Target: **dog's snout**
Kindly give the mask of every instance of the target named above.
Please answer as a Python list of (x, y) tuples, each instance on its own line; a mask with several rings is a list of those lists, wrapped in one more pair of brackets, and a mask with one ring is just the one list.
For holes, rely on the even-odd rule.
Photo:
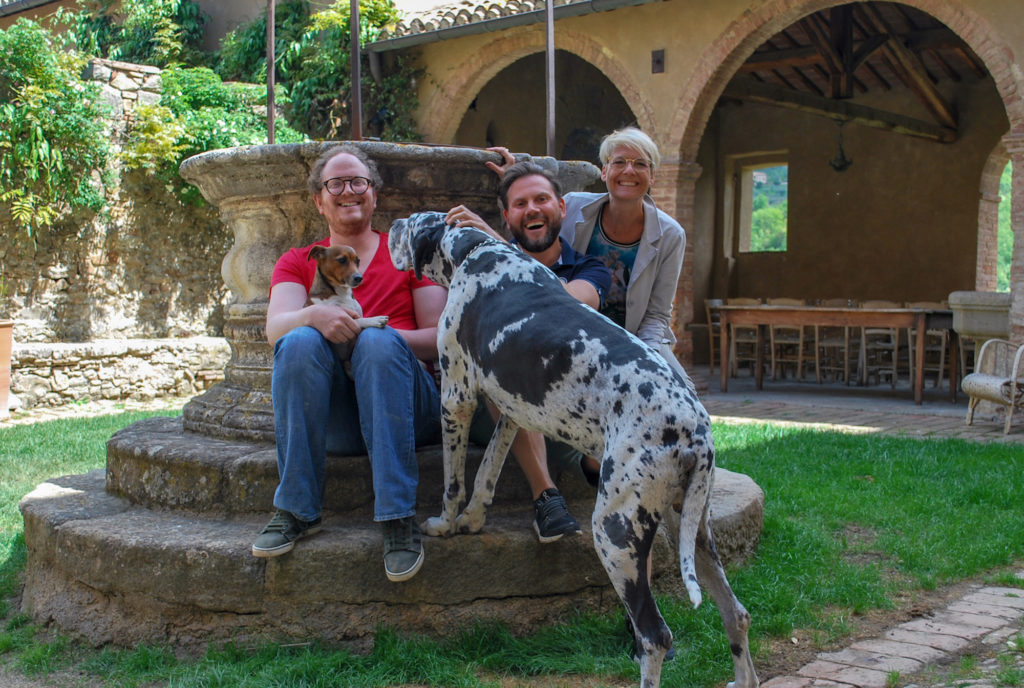
[(359, 286), (363, 280), (363, 277), (361, 273), (356, 273), (352, 276), (351, 281), (353, 286)]

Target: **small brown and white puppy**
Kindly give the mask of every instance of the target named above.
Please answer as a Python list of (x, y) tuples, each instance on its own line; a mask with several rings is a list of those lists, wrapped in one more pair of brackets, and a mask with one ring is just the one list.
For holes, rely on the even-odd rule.
[[(346, 245), (326, 247), (318, 245), (309, 250), (308, 259), (317, 261), (317, 272), (308, 296), (307, 305), (324, 302), (336, 305), (356, 313), (355, 321), (361, 330), (370, 327), (384, 328), (389, 320), (389, 316), (362, 317), (362, 308), (353, 296), (352, 289), (362, 283), (363, 277), (359, 270), (359, 259), (354, 249)], [(331, 343), (339, 359), (346, 362), (346, 369), (351, 377), (347, 362), (351, 355), (352, 341)]]

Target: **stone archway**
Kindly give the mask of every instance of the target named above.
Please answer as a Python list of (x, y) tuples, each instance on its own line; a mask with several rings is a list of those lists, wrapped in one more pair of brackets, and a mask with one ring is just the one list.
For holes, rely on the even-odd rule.
[[(421, 129), (426, 140), (437, 142), (453, 142), (464, 114), (480, 90), (502, 70), (522, 58), (545, 49), (545, 36), (541, 30), (513, 32), (498, 38), (476, 51), (474, 60), (439, 89), (422, 108)], [(556, 31), (556, 48), (579, 56), (602, 72), (631, 107), (640, 127), (649, 131), (654, 128), (654, 117), (651, 106), (641, 95), (641, 90), (635, 79), (622, 63), (609, 57), (609, 53), (594, 36), (574, 31)]]
[[(825, 0), (773, 0), (737, 18), (713, 42), (691, 74), (676, 106), (673, 121), (661, 139), (670, 148), (678, 151), (679, 164), (694, 166), (705, 127), (717, 102), (729, 81), (754, 50), (770, 36), (804, 16), (823, 9), (848, 3)], [(1003, 145), (1014, 163), (1012, 223), (1014, 230), (1014, 257), (1011, 272), (1011, 290), (1014, 296), (1010, 314), (1012, 339), (1024, 342), (1024, 68), (1013, 60), (1014, 50), (1011, 46), (994, 38), (999, 35), (992, 25), (972, 8), (954, 0), (901, 0), (901, 3), (927, 13), (943, 23), (967, 43), (983, 61), (992, 76), (1010, 124), (1010, 130), (1003, 140)], [(692, 226), (695, 215), (695, 197), (696, 175), (691, 178), (680, 178), (677, 192), (676, 217), (685, 226)], [(692, 297), (693, 285), (681, 281), (677, 293), (677, 301)], [(686, 321), (677, 317), (673, 325), (678, 335)]]
[[(514, 151), (541, 152), (546, 151), (546, 93), (542, 87), (546, 71), (546, 55), (542, 52), (535, 52), (517, 60), (499, 72), (478, 91), (470, 107), (464, 114), (453, 142), (457, 145), (482, 146), (504, 146)], [(553, 155), (559, 159), (598, 162), (600, 141), (608, 132), (634, 122), (636, 117), (632, 109), (615, 87), (597, 68), (573, 53), (559, 49), (555, 54), (555, 82), (558, 86)], [(515, 94), (515, 109), (509, 107), (509, 94)]]

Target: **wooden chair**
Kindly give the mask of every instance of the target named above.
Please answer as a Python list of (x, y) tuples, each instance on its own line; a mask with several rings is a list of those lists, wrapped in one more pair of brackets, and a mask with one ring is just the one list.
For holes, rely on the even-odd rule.
[[(944, 374), (949, 362), (947, 356), (949, 345), (949, 335), (947, 330), (925, 330), (924, 374), (935, 373), (934, 388), (941, 386)], [(908, 342), (910, 379), (913, 386), (915, 379), (915, 368), (914, 364), (916, 352), (916, 333), (909, 327), (906, 332)], [(917, 301), (905, 303), (907, 308), (935, 309), (940, 310), (948, 309), (948, 305), (942, 302)], [(949, 384), (955, 384), (954, 380)]]
[[(880, 384), (883, 377), (888, 377), (891, 386), (895, 387), (898, 377), (899, 353), (899, 330), (895, 328), (878, 328), (862, 327), (860, 335), (859, 374), (860, 383), (866, 385), (874, 377)], [(900, 303), (884, 300), (869, 300), (861, 303), (859, 307), (881, 309), (902, 307)]]
[(1015, 410), (1024, 408), (1024, 345), (1017, 345), (1003, 339), (992, 339), (985, 342), (981, 348), (976, 361), (975, 372), (965, 376), (961, 386), (964, 392), (970, 396), (966, 420), (967, 425), (972, 425), (975, 409), (979, 402), (985, 400), (1004, 407), (1006, 416), (1003, 433), (1008, 435)]
[(710, 369), (709, 374), (713, 375), (715, 368), (715, 360), (720, 342), (720, 314), (719, 307), (723, 304), (723, 300), (719, 299), (705, 299), (704, 302), (706, 318), (708, 330), (709, 352)]
[[(753, 375), (755, 373), (756, 357), (757, 331), (756, 327), (730, 325), (729, 339), (730, 357), (729, 366), (730, 376), (737, 377), (739, 362), (747, 362)], [(761, 303), (759, 298), (735, 297), (725, 299), (726, 305), (756, 306)]]
[[(849, 385), (851, 378), (850, 372), (851, 348), (857, 348), (856, 341), (851, 340), (851, 328), (847, 326), (826, 326), (816, 325), (814, 329), (815, 349), (815, 368), (816, 380), (820, 385), (827, 374), (833, 379), (841, 379), (845, 384)], [(851, 305), (851, 300), (837, 298), (820, 300), (817, 305), (827, 307), (847, 307)]]
[[(772, 380), (777, 380), (780, 369), (784, 379), (786, 366), (793, 366), (795, 370), (795, 379), (802, 380), (803, 376), (804, 348), (805, 341), (809, 342), (806, 329), (802, 326), (783, 326), (771, 325), (770, 330), (770, 343), (771, 369)], [(803, 299), (783, 298), (770, 298), (766, 300), (766, 305), (788, 306), (801, 307), (807, 305)]]

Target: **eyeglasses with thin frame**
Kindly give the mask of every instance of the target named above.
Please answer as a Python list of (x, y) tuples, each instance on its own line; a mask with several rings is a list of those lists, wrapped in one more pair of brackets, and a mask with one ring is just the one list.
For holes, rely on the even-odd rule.
[(356, 177), (337, 177), (329, 179), (323, 182), (322, 185), (332, 195), (337, 196), (343, 193), (346, 185), (348, 185), (351, 191), (356, 194), (364, 194), (372, 184), (371, 180), (364, 177), (354, 176)]
[(624, 171), (630, 164), (636, 172), (649, 172), (651, 168), (651, 164), (648, 160), (641, 158), (624, 158), (618, 157), (609, 161), (608, 165), (613, 169), (617, 171)]

